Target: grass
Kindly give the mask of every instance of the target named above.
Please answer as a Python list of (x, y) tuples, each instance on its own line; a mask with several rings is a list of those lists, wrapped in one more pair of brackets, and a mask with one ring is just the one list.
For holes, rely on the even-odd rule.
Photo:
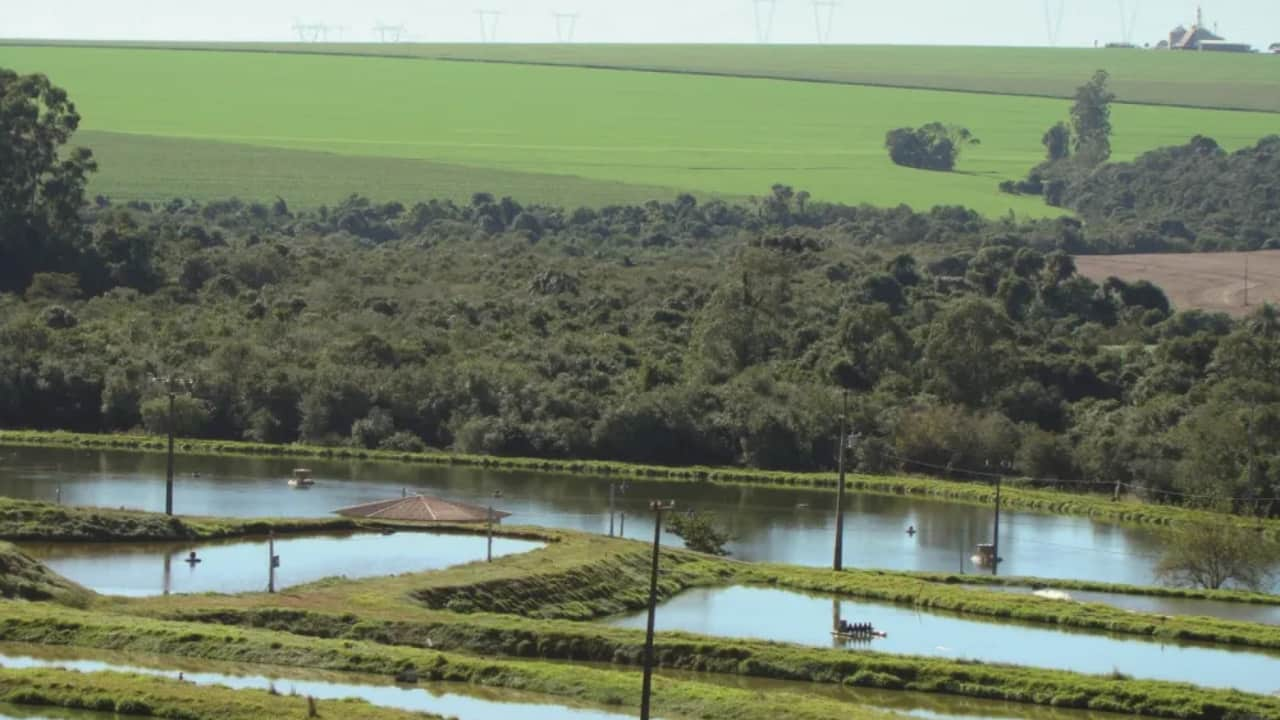
[[(180, 657), (393, 676), (412, 668), (423, 682), (462, 682), (538, 693), (627, 710), (639, 704), (639, 684), (633, 672), (540, 662), (481, 658), (414, 648), (392, 647), (361, 641), (306, 638), (273, 631), (208, 626), (69, 611), (60, 615), (43, 606), (0, 602), (0, 636), (6, 640)], [(664, 717), (739, 717), (748, 720), (767, 720), (784, 716), (807, 720), (844, 716), (853, 720), (878, 720), (892, 716), (826, 698), (810, 698), (790, 693), (764, 694), (658, 677), (654, 690), (654, 711)], [(350, 706), (349, 717), (383, 717), (362, 714), (362, 703)], [(331, 703), (327, 714), (322, 702), (321, 717), (342, 717)], [(0, 674), (0, 701), (4, 701), (4, 675)], [(94, 697), (109, 696), (109, 684)], [(266, 693), (251, 693), (252, 697), (272, 697)], [(94, 673), (86, 684), (103, 676)], [(407, 713), (385, 717), (410, 717)], [(287, 713), (277, 717), (295, 717)]]
[[(760, 195), (778, 181), (811, 191), (819, 199), (924, 208), (938, 204), (962, 204), (988, 214), (1050, 215), (1060, 212), (1034, 199), (1002, 195), (995, 186), (1002, 179), (1020, 176), (1040, 159), (1043, 129), (1067, 115), (1067, 103), (1054, 99), (669, 74), (348, 56), (41, 47), (0, 47), (0, 66), (43, 72), (68, 90), (82, 112), (84, 129), (179, 141), (210, 141), (365, 158), (410, 159), (470, 167), (497, 194), (518, 192), (523, 183), (505, 187), (495, 172), (562, 176), (727, 195)], [(1207, 133), (1232, 149), (1280, 129), (1274, 114), (1126, 105), (1114, 108), (1117, 159)], [(937, 120), (969, 126), (984, 142), (962, 157), (958, 173), (932, 173), (893, 166), (882, 146), (886, 130)], [(198, 196), (212, 177), (235, 177), (252, 171), (244, 153), (226, 153), (195, 172), (197, 179), (164, 184), (160, 170), (138, 162), (93, 191), (138, 196), (145, 185), (157, 193)], [(358, 165), (330, 179), (333, 199), (380, 185)], [(275, 193), (296, 202), (283, 181)], [(588, 194), (580, 204), (599, 204)]]
[[(0, 701), (16, 705), (90, 710), (106, 713), (119, 713), (128, 717), (149, 717), (188, 720), (260, 720), (264, 718), (307, 718), (307, 698), (299, 696), (286, 696), (251, 690), (237, 690), (216, 686), (199, 686), (174, 680), (112, 672), (88, 674), (58, 669), (24, 670), (0, 669)], [(423, 720), (437, 716), (378, 707), (356, 700), (316, 701), (318, 716), (323, 718), (354, 717), (370, 720)]]
[(0, 598), (34, 601), (52, 601), (63, 604), (81, 607), (88, 605), (93, 593), (66, 579), (24, 554), (9, 543), (0, 542)]
[[(342, 637), (307, 637), (271, 630), (208, 625), (76, 611), (55, 611), (43, 605), (0, 602), (0, 639), (6, 640), (376, 674), (389, 676), (411, 667), (425, 680), (467, 682), (553, 694), (606, 704), (634, 707), (638, 690), (634, 672), (599, 669), (583, 665), (482, 657), (371, 642), (353, 633)], [(663, 666), (775, 678), (936, 693), (1163, 717), (1217, 720), (1232, 717), (1280, 718), (1280, 700), (1246, 693), (1200, 688), (1190, 685), (966, 662), (811, 649), (754, 642), (666, 636), (656, 655)], [(766, 718), (877, 717), (876, 713), (803, 695), (747, 692), (660, 677), (655, 687), (655, 712), (665, 716)], [(594, 654), (612, 651), (612, 662), (634, 665), (640, 656), (639, 644), (613, 648), (608, 638), (581, 640), (547, 637), (542, 640), (574, 650), (576, 659), (591, 659)]]
[(238, 197), (258, 200), (286, 196), (291, 203), (312, 206), (333, 203), (354, 192), (376, 198), (438, 198), (467, 203), (474, 192), (498, 189), (523, 201), (570, 207), (586, 204), (642, 204), (650, 200), (675, 198), (678, 189), (586, 179), (569, 175), (555, 175), (481, 168), (404, 158), (348, 155), (324, 151), (286, 149), (238, 143), (160, 137), (88, 130), (79, 132), (75, 142), (92, 148), (100, 164), (100, 171), (92, 177), (90, 193), (106, 193), (116, 200), (153, 200), (170, 198), (176, 194), (205, 199)]
[[(633, 477), (659, 481), (727, 483), (749, 485), (770, 485), (830, 491), (838, 484), (834, 473), (796, 473), (729, 468), (655, 466), (605, 461), (558, 460), (470, 455), (439, 452), (412, 453), (301, 445), (276, 445), (235, 441), (182, 439), (178, 451), (185, 455), (213, 455), (280, 456), (298, 458), (356, 458), (364, 460), (482, 467), (498, 469), (571, 473), (589, 476)], [(1151, 504), (1129, 499), (1113, 502), (1110, 497), (1015, 486), (1017, 481), (1008, 481), (1002, 491), (1001, 504), (1005, 508), (1058, 514), (1083, 515), (1109, 522), (1171, 526), (1183, 522), (1219, 519), (1228, 516), (1175, 506)], [(994, 501), (994, 489), (991, 485), (911, 476), (881, 476), (850, 474), (846, 481), (847, 489), (861, 492), (920, 497), (990, 506)], [(163, 452), (166, 446), (161, 438), (139, 435), (88, 434), (21, 430), (0, 430), (0, 446), (62, 447), (153, 452)], [(1280, 537), (1280, 519), (1263, 520), (1236, 516), (1234, 521), (1245, 527), (1256, 528), (1272, 538)]]
[[(607, 703), (635, 689), (620, 676), (589, 676), (586, 670), (543, 661), (591, 661), (636, 666), (644, 639), (639, 631), (573, 622), (643, 605), (649, 548), (643, 543), (568, 532), (516, 530), (537, 535), (549, 545), (530, 553), (428, 573), (357, 581), (325, 580), (278, 594), (174, 596), (135, 600), (94, 596), (87, 611), (29, 603), (0, 602), (0, 639), (390, 675), (410, 664), (433, 679), (478, 682)], [(1230, 711), (1280, 718), (1280, 700), (1174, 684), (924, 658), (833, 651), (762, 642), (663, 633), (656, 649), (663, 667), (735, 675), (895, 689), (1170, 717), (1225, 718)], [(746, 582), (951, 609), (968, 614), (1121, 633), (1267, 647), (1280, 645), (1280, 628), (1222, 621), (1166, 619), (1094, 605), (1069, 607), (1035, 598), (965, 589), (897, 574), (829, 571), (734, 562), (683, 551), (664, 552), (661, 592), (665, 597), (692, 586)], [(671, 713), (698, 716), (746, 713), (745, 709), (720, 697), (709, 700), (701, 688), (690, 687)], [(491, 659), (483, 661), (457, 656), (458, 651)], [(817, 709), (796, 717), (823, 717)], [(539, 658), (530, 665), (516, 658)]]
[(1127, 103), (1258, 110), (1280, 113), (1280, 81), (1274, 58), (1247, 55), (1032, 48), (853, 45), (729, 45), (581, 44), (559, 45), (533, 44), (205, 43), (96, 43), (76, 41), (44, 45), (113, 46), (379, 56), (659, 71), (972, 92), (1067, 98), (1097, 68), (1109, 70), (1119, 99)]

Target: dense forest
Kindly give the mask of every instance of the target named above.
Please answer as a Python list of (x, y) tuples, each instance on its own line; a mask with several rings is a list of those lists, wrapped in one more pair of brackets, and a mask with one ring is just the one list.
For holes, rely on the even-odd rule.
[(124, 203), (82, 196), (91, 154), (56, 150), (72, 136), (75, 108), (53, 87), (0, 71), (0, 94), (19, 86), (40, 112), (21, 114), (21, 103), (0, 103), (14, 132), (0, 157), (0, 427), (105, 431), (164, 430), (168, 405), (159, 376), (193, 381), (177, 400), (179, 431), (197, 436), (408, 449), (435, 447), (482, 453), (804, 469), (832, 467), (843, 391), (859, 441), (853, 459), (866, 472), (906, 470), (972, 478), (992, 468), (1067, 487), (1101, 484), (1164, 500), (1184, 500), (1273, 515), (1280, 473), (1280, 315), (1267, 306), (1245, 320), (1173, 310), (1158, 287), (1112, 279), (1101, 285), (1079, 275), (1068, 252), (1090, 247), (1107, 229), (1071, 218), (1030, 222), (987, 220), (968, 210), (854, 207), (825, 203), (781, 185), (751, 203), (701, 202), (688, 195), (640, 206), (561, 209), (478, 193), (468, 202), (379, 203), (356, 195), (335, 206), (298, 210), (282, 202)]

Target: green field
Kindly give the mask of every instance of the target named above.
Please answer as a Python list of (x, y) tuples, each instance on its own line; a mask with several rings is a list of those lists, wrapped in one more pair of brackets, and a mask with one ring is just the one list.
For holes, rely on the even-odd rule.
[[(356, 56), (56, 47), (0, 47), (0, 66), (43, 72), (71, 92), (84, 117), (84, 143), (101, 144), (105, 171), (91, 190), (118, 197), (284, 197), (294, 203), (330, 202), (352, 192), (408, 201), (441, 194), (461, 199), (481, 190), (569, 204), (597, 204), (684, 191), (734, 196), (760, 194), (778, 181), (808, 190), (821, 199), (925, 208), (937, 204), (963, 204), (989, 214), (1045, 215), (1052, 211), (1034, 199), (1005, 197), (994, 189), (999, 180), (1022, 175), (1041, 158), (1040, 137), (1046, 127), (1067, 114), (1067, 102), (1055, 99), (678, 74)], [(1233, 149), (1280, 130), (1280, 115), (1124, 104), (1114, 109), (1118, 158), (1206, 133)], [(931, 173), (892, 166), (881, 146), (886, 129), (937, 120), (969, 126), (984, 142), (966, 154), (956, 173)]]
[[(1067, 98), (1097, 68), (1109, 70), (1119, 100), (1130, 103), (1280, 112), (1280, 59), (1266, 55), (1178, 53), (1112, 50), (933, 46), (748, 45), (436, 44), (309, 43), (115, 43), (111, 46), (389, 56), (485, 62), (574, 66), (722, 75)], [(96, 46), (80, 41), (64, 45)]]

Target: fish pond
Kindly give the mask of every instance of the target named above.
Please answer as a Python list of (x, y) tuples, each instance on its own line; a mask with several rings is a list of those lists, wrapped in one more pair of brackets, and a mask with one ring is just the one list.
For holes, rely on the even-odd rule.
[[(1280, 654), (1220, 649), (1203, 645), (1179, 644), (1010, 623), (987, 622), (934, 611), (926, 612), (905, 606), (838, 599), (760, 587), (738, 586), (687, 590), (657, 607), (656, 630), (679, 631), (722, 637), (753, 638), (822, 647), (844, 648), (852, 652), (869, 651), (1013, 664), (1099, 674), (1117, 672), (1140, 678), (1187, 682), (1209, 687), (1232, 688), (1266, 695), (1280, 690)], [(888, 637), (849, 641), (832, 637), (832, 627), (839, 618), (872, 625)], [(617, 626), (644, 629), (647, 613), (641, 612), (603, 621)]]
[[(265, 538), (221, 542), (137, 543), (23, 543), (22, 549), (60, 574), (99, 593), (128, 596), (147, 596), (175, 593), (266, 591), (268, 583), (269, 541)], [(425, 532), (399, 531), (389, 534), (357, 533), (275, 539), (274, 552), (280, 559), (275, 578), (277, 590), (337, 575), (351, 579), (433, 570), (485, 559), (488, 551), (486, 536)], [(542, 547), (542, 543), (495, 537), (492, 546), (493, 557), (526, 552)]]
[[(419, 492), (496, 508), (512, 513), (507, 522), (603, 533), (609, 531), (609, 477), (383, 462), (178, 455), (175, 506), (177, 513), (237, 517), (321, 517), (343, 507)], [(616, 493), (614, 528), (629, 537), (652, 536), (651, 498), (674, 499), (678, 510), (697, 509), (714, 513), (735, 537), (728, 548), (738, 559), (818, 566), (831, 563), (835, 493), (794, 488), (632, 480)], [(990, 507), (887, 495), (852, 493), (847, 497), (845, 557), (846, 566), (957, 572), (990, 572), (971, 563), (976, 543), (991, 541), (994, 517)], [(1001, 573), (1151, 585), (1161, 537), (1150, 528), (1101, 523), (1082, 516), (1062, 516), (1005, 510), (1000, 520)], [(40, 448), (0, 447), (0, 495), (79, 505), (157, 510), (164, 507), (164, 454)], [(311, 468), (316, 486), (293, 490), (285, 483), (298, 463)], [(664, 533), (663, 542), (680, 543), (679, 539)]]

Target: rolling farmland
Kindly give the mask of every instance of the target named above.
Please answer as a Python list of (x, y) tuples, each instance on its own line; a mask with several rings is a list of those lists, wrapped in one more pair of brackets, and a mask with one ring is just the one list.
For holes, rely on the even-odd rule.
[[(45, 74), (70, 92), (84, 116), (82, 143), (101, 146), (105, 169), (91, 190), (119, 198), (283, 197), (294, 203), (332, 202), (354, 192), (403, 201), (442, 195), (462, 200), (478, 190), (567, 205), (594, 205), (687, 192), (728, 196), (759, 195), (777, 182), (808, 190), (820, 199), (891, 206), (965, 205), (988, 214), (1050, 215), (1058, 212), (1035, 199), (1004, 196), (995, 189), (999, 180), (1020, 176), (1040, 159), (1042, 131), (1067, 114), (1067, 102), (1058, 99), (680, 74), (322, 54), (48, 47), (0, 47), (0, 66)], [(1280, 114), (1121, 104), (1114, 109), (1116, 157), (1124, 158), (1204, 132), (1233, 149), (1280, 130)], [(892, 166), (882, 146), (887, 129), (937, 120), (969, 126), (983, 143), (967, 151), (955, 173), (931, 173)]]
[[(1249, 313), (1265, 302), (1280, 303), (1280, 249), (1247, 253), (1235, 252), (1173, 254), (1147, 254), (1092, 256), (1076, 256), (1075, 261), (1080, 273), (1100, 283), (1113, 276), (1129, 281), (1147, 280), (1161, 287), (1175, 307), (1180, 310), (1197, 309), (1213, 312), (1224, 312), (1238, 317)], [(1248, 276), (1246, 305), (1246, 271)]]

